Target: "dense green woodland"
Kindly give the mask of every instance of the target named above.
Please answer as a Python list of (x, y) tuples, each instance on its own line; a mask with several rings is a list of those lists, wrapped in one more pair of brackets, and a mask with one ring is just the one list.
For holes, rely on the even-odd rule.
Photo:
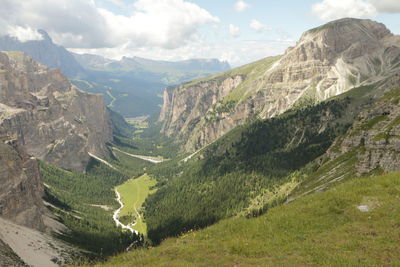
[[(63, 170), (63, 169), (40, 162), (41, 173), (46, 186), (46, 193), (45, 200), (53, 205), (52, 211), (59, 216), (60, 221), (68, 227), (71, 231), (58, 235), (58, 237), (68, 242), (78, 246), (90, 252), (87, 256), (90, 258), (96, 258), (114, 254), (125, 250), (131, 243), (135, 242), (140, 245), (139, 236), (133, 235), (129, 232), (117, 228), (112, 218), (112, 214), (119, 206), (115, 199), (114, 187), (124, 182), (133, 176), (138, 175), (144, 171), (139, 168), (149, 165), (139, 160), (127, 157), (122, 154), (118, 155), (119, 161), (115, 160), (111, 161), (120, 171), (114, 170), (95, 160), (91, 161), (85, 173)], [(122, 166), (134, 166), (129, 169)]]

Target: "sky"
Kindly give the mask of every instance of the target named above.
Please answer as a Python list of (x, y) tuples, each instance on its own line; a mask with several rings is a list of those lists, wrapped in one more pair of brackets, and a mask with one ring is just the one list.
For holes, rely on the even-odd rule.
[(281, 54), (290, 46), (294, 45), (304, 31), (316, 27), (329, 21), (345, 17), (368, 18), (384, 23), (393, 33), (400, 34), (400, 0), (247, 0), (32, 0), (26, 1), (0, 0), (2, 8), (0, 12), (0, 34), (12, 35), (23, 41), (41, 39), (38, 29), (46, 30), (54, 41), (74, 52), (97, 54), (114, 59), (119, 59), (124, 56), (131, 57), (137, 56), (154, 59), (175, 61), (193, 58), (216, 58), (228, 62), (233, 66), (239, 66), (269, 56)]

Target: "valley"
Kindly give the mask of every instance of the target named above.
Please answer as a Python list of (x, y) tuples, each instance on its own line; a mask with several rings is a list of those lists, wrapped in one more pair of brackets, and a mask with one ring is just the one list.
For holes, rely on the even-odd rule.
[(400, 37), (394, 34), (383, 24), (367, 19), (340, 18), (304, 32), (294, 46), (287, 48), (284, 53), (231, 69), (227, 62), (213, 59), (192, 59), (176, 61), (156, 60), (124, 56), (119, 60), (91, 54), (76, 54), (54, 43), (47, 32), (40, 30), (36, 40), (24, 41), (6, 35), (0, 38), (0, 176), (0, 236), (0, 264), (47, 266), (340, 266), (396, 266), (400, 264)]
[(156, 185), (156, 181), (149, 176), (147, 173), (139, 177), (129, 180), (123, 184), (116, 187), (117, 194), (121, 194), (122, 204), (123, 202), (123, 207), (119, 213), (118, 216), (125, 224), (129, 224), (131, 228), (140, 233), (146, 236), (147, 232), (147, 228), (143, 218), (142, 206), (146, 198), (151, 194), (155, 192), (154, 187)]

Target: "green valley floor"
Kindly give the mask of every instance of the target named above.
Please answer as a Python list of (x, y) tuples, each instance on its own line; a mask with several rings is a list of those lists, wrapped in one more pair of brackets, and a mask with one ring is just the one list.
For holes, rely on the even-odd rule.
[(141, 212), (142, 205), (149, 194), (153, 193), (155, 190), (151, 188), (156, 185), (156, 181), (149, 176), (147, 173), (137, 178), (129, 180), (123, 184), (116, 187), (116, 189), (121, 195), (121, 200), (125, 207), (122, 208), (119, 216), (121, 221), (126, 224), (134, 222), (135, 224), (131, 227), (140, 233), (145, 235), (147, 230), (146, 225), (143, 219)]
[(200, 231), (192, 231), (179, 237), (166, 239), (160, 246), (136, 250), (118, 255), (97, 266), (260, 266), (400, 266), (400, 172), (386, 175), (366, 178), (362, 177), (350, 179), (327, 191), (306, 196), (286, 204), (272, 208), (264, 215), (253, 219), (239, 218), (227, 219)]

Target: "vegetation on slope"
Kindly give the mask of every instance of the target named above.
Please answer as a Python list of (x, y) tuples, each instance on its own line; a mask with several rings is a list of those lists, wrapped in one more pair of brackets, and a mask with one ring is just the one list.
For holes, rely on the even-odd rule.
[(141, 249), (117, 256), (98, 266), (232, 266), (304, 266), (396, 266), (400, 264), (399, 246), (400, 242), (400, 172), (377, 177), (355, 178), (325, 192), (306, 196), (288, 204), (272, 208), (264, 215), (253, 219), (235, 218), (222, 221), (204, 230), (189, 233), (177, 238), (167, 239), (157, 248)]
[(185, 164), (177, 160), (162, 164), (149, 170), (159, 181), (160, 189), (145, 201), (145, 216), (148, 227), (148, 237), (156, 243), (169, 236), (174, 236), (189, 230), (207, 226), (227, 217), (240, 213), (247, 216), (262, 214), (267, 208), (285, 200), (288, 194), (303, 178), (303, 174), (298, 171), (325, 153), (337, 136), (344, 134), (350, 125), (356, 114), (351, 98), (344, 98), (333, 101), (325, 102), (315, 106), (303, 109), (290, 111), (276, 118), (261, 121), (257, 121), (235, 129), (206, 149), (202, 154)]
[(237, 68), (212, 76), (206, 78), (195, 80), (191, 82), (184, 84), (185, 87), (193, 86), (203, 82), (214, 81), (222, 81), (229, 77), (243, 76), (244, 81), (224, 98), (224, 103), (236, 103), (249, 97), (255, 92), (257, 88), (255, 88), (254, 83), (260, 77), (269, 69), (273, 66), (273, 64), (279, 60), (282, 56), (275, 56), (273, 57), (268, 57), (260, 60)]
[[(146, 169), (155, 164), (124, 154), (114, 149), (112, 158), (106, 159), (115, 169), (111, 168), (93, 158), (87, 168), (86, 173), (65, 170), (40, 161), (41, 174), (46, 185), (46, 195), (45, 200), (50, 204), (50, 208), (58, 217), (61, 222), (67, 226), (69, 230), (58, 235), (58, 237), (90, 252), (90, 258), (103, 258), (124, 250), (134, 241), (138, 246), (143, 240), (127, 231), (117, 228), (112, 217), (113, 213), (119, 206), (115, 195), (114, 188), (133, 178), (142, 176), (146, 171)], [(135, 129), (128, 124), (119, 114), (111, 111), (111, 119), (116, 133), (114, 137), (118, 146), (122, 150), (130, 150), (126, 143), (118, 142), (119, 138), (129, 141)], [(127, 192), (123, 192), (125, 197), (136, 196)], [(141, 195), (141, 203), (146, 196)], [(150, 187), (150, 183), (143, 183)]]
[(129, 135), (114, 135), (114, 145), (121, 150), (132, 154), (136, 154), (155, 157), (160, 156), (166, 158), (171, 158), (175, 157), (178, 153), (179, 145), (171, 139), (161, 134), (160, 132), (161, 124), (154, 123), (148, 128), (144, 130), (146, 131), (135, 132), (135, 130)]
[(52, 204), (51, 210), (59, 217), (60, 221), (70, 229), (70, 232), (61, 233), (58, 237), (68, 242), (93, 253), (93, 255), (102, 256), (110, 255), (122, 251), (133, 242), (139, 239), (138, 237), (128, 232), (122, 231), (116, 227), (112, 217), (112, 211), (118, 208), (118, 204), (115, 200), (115, 195), (112, 188), (128, 179), (128, 177), (98, 162), (92, 162), (90, 170), (85, 174), (73, 171), (68, 171), (43, 163), (40, 164), (42, 177), (47, 186), (46, 191), (46, 201)]

